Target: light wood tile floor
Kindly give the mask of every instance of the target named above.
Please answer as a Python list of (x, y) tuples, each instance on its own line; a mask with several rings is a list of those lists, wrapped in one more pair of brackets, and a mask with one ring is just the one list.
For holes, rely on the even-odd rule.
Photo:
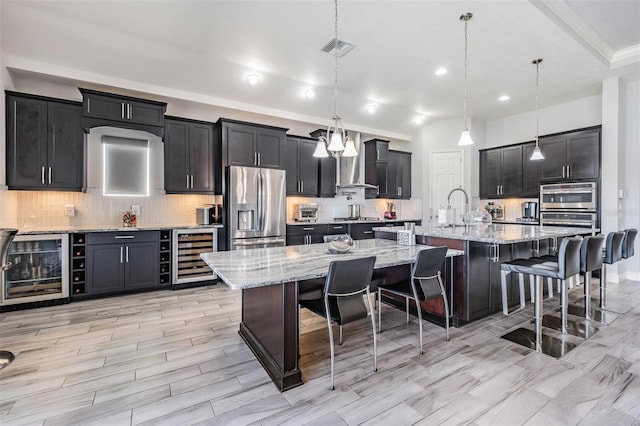
[[(503, 340), (498, 336), (529, 321), (533, 308), (507, 318), (499, 314), (451, 331), (451, 341), (445, 342), (443, 329), (425, 322), (425, 353), (419, 356), (416, 319), (405, 325), (403, 312), (383, 307), (383, 331), (379, 336), (377, 373), (372, 372), (372, 345), (369, 320), (345, 326), (345, 343), (336, 350), (336, 390), (329, 391), (329, 351), (325, 320), (302, 310), (301, 361), (305, 385), (280, 394), (237, 333), (241, 294), (221, 285), (175, 291), (163, 291), (72, 303), (67, 305), (0, 314), (0, 349), (16, 353), (16, 360), (0, 372), (0, 425), (136, 425), (140, 424), (271, 425), (348, 425), (463, 424), (486, 425), (627, 425), (640, 424), (640, 282), (627, 281), (608, 286), (609, 305), (625, 313), (609, 315), (598, 333), (558, 360)], [(546, 311), (557, 307), (557, 299), (545, 303)], [(574, 289), (570, 297), (577, 299), (583, 289)]]

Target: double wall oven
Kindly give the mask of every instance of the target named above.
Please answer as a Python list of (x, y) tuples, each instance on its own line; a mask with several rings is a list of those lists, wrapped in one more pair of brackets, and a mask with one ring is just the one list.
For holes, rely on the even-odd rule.
[(540, 221), (541, 225), (552, 225), (571, 226), (595, 228), (599, 226), (599, 201), (598, 186), (597, 182), (574, 182), (572, 183), (556, 183), (542, 184), (540, 190)]

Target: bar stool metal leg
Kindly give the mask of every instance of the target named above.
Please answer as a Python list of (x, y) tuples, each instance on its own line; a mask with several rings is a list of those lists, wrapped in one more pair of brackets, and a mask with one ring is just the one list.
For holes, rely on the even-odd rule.
[(602, 310), (606, 310), (606, 291), (607, 273), (607, 269), (606, 264), (603, 264), (600, 276), (600, 299), (599, 308)]
[(567, 332), (567, 299), (568, 285), (567, 280), (561, 280), (561, 333), (566, 334)]
[(542, 293), (541, 280), (542, 280), (540, 276), (536, 276), (535, 279), (535, 340), (536, 352), (542, 352), (542, 323), (543, 301)]
[(590, 313), (590, 298), (591, 294), (590, 289), (590, 277), (591, 273), (592, 272), (588, 271), (585, 273), (584, 282), (584, 295), (585, 313), (584, 315), (585, 319), (590, 319), (591, 314)]

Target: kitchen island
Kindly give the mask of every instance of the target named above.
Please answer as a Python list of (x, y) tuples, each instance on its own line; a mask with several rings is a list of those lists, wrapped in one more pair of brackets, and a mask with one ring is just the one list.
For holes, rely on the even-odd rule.
[[(299, 348), (298, 281), (326, 276), (331, 261), (352, 259), (376, 255), (375, 269), (385, 268), (386, 275), (407, 277), (410, 263), (414, 261), (418, 252), (431, 247), (424, 245), (404, 246), (388, 240), (372, 239), (355, 241), (353, 249), (345, 254), (330, 254), (325, 243), (305, 245), (210, 253), (202, 254), (202, 258), (230, 288), (242, 291), (242, 316), (239, 333), (281, 391), (303, 384), (298, 363)], [(453, 257), (462, 255), (462, 251), (451, 249), (446, 256)]]
[[(416, 243), (437, 246), (441, 245), (464, 251), (464, 256), (456, 259), (454, 281), (450, 298), (451, 323), (457, 327), (502, 310), (500, 263), (514, 259), (545, 255), (555, 252), (561, 238), (569, 236), (590, 234), (596, 230), (588, 228), (528, 225), (491, 224), (490, 225), (445, 227), (430, 225), (416, 227)], [(514, 305), (519, 302), (517, 277), (509, 276), (507, 284), (509, 305)], [(397, 239), (397, 232), (404, 227), (381, 227), (374, 229), (376, 238)], [(422, 305), (422, 309), (428, 314), (442, 316), (444, 311), (442, 303), (437, 301)]]

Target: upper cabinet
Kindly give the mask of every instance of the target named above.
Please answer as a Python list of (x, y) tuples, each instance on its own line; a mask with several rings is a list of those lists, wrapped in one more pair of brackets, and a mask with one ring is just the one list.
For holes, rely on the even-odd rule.
[(164, 129), (164, 114), (166, 110), (166, 103), (107, 93), (82, 88), (78, 90), (83, 94), (83, 105), (84, 127), (90, 128), (102, 125), (109, 125), (139, 130), (144, 130), (162, 137)]
[(508, 147), (483, 150), (480, 151), (480, 198), (499, 198), (520, 196), (522, 192), (523, 170), (522, 145), (517, 145)]
[(223, 166), (242, 166), (276, 168), (283, 168), (283, 152), (287, 129), (253, 124), (224, 119), (219, 120), (222, 136), (222, 146)]
[(283, 161), (286, 172), (286, 191), (287, 195), (308, 196), (314, 197), (318, 196), (319, 190), (319, 159), (313, 156), (316, 146), (317, 140), (308, 138), (288, 136), (284, 145), (283, 154)]
[(539, 160), (530, 160), (532, 154), (535, 147), (535, 142), (523, 144), (523, 190), (522, 197), (531, 198), (536, 198), (539, 196), (540, 182), (542, 175), (542, 170), (544, 162)]
[(6, 158), (7, 184), (9, 189), (82, 191), (83, 179), (83, 133), (81, 127), (82, 108), (80, 103), (10, 92), (6, 92), (7, 128)]
[(598, 179), (600, 175), (600, 149), (601, 127), (594, 128), (540, 138), (539, 143), (544, 156), (541, 179), (546, 180)]
[(165, 187), (166, 193), (186, 193), (221, 194), (220, 184), (215, 181), (216, 160), (219, 160), (218, 135), (214, 130), (214, 124), (210, 123), (171, 117), (166, 117), (165, 122), (164, 155)]
[(365, 191), (365, 198), (369, 198), (373, 196), (380, 198), (403, 199), (409, 199), (411, 195), (411, 153), (389, 149), (389, 141), (376, 139), (365, 142), (365, 183), (377, 186), (378, 188), (377, 194), (373, 191)]

